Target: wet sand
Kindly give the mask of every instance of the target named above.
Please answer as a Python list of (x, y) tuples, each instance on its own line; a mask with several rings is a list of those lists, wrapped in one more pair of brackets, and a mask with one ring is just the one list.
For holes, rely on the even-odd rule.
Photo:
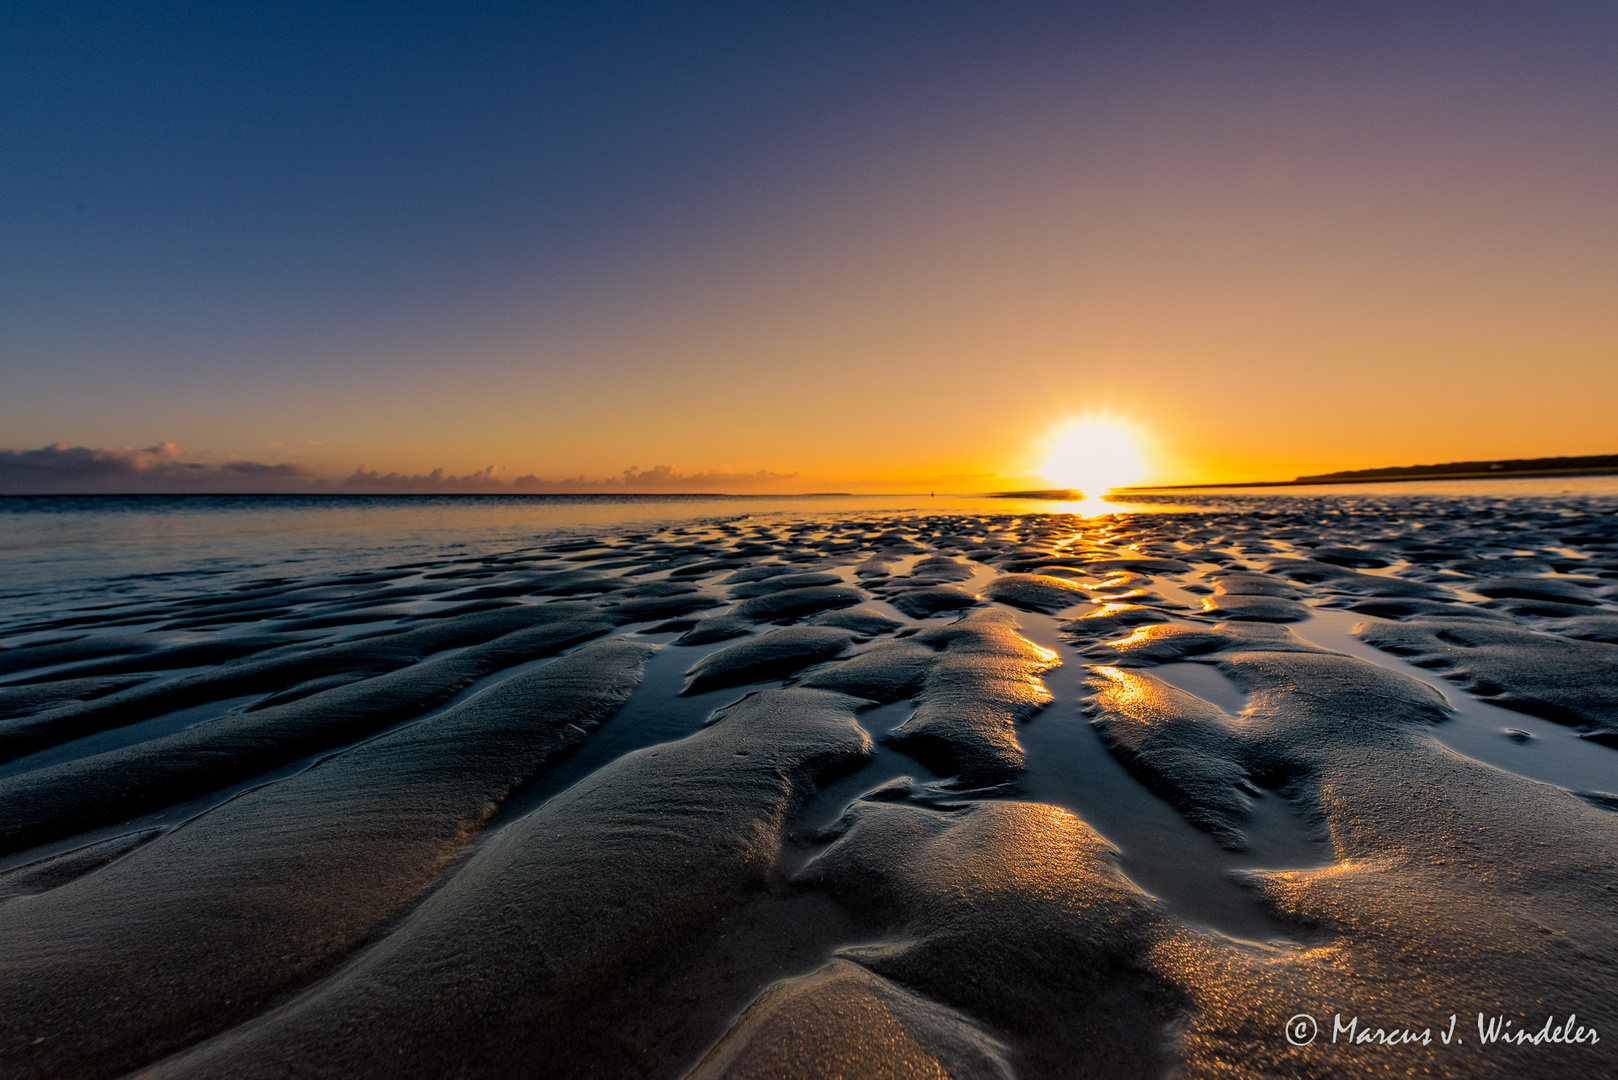
[(192, 576), (18, 604), (0, 627), (0, 1074), (9, 1077), (637, 1077), (1603, 1075), (1618, 1072), (1618, 510), (1613, 499), (1415, 496), (1199, 498), (1201, 509), (1174, 514), (822, 513), (715, 520), (255, 578)]

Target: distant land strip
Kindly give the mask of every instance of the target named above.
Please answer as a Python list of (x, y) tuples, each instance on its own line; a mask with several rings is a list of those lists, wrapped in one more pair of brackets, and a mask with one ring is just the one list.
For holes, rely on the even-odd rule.
[(987, 497), (993, 498), (1016, 499), (1038, 501), (1078, 501), (1083, 497), (1082, 493), (1076, 489), (1044, 489), (986, 493)]
[(1437, 479), (1482, 479), (1506, 476), (1517, 478), (1618, 475), (1618, 454), (1594, 456), (1459, 462), (1347, 471), (1301, 476), (1293, 480), (1144, 486), (1125, 489), (1139, 491), (1202, 489), (1207, 488), (1268, 487), (1410, 481)]

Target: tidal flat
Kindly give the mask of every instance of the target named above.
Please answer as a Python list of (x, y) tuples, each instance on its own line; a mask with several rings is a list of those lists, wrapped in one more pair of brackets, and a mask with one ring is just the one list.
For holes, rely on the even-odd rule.
[(418, 530), (409, 544), (363, 550), (345, 541), (269, 563), (249, 558), (222, 524), (183, 569), (154, 569), (121, 548), (98, 574), (41, 559), (6, 587), (0, 621), (0, 1074), (9, 1077), (907, 1077), (1588, 1076), (1618, 1074), (1618, 504), (1612, 495), (1331, 494), (1158, 496), (1086, 516), (984, 504), (942, 511), (801, 504), (698, 509), (654, 527), (581, 515), (567, 531), (510, 518), (471, 550)]

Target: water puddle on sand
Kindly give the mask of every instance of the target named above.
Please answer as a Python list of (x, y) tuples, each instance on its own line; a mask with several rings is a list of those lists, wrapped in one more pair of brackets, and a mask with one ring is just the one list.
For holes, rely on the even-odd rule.
[(1238, 716), (1247, 708), (1247, 695), (1226, 676), (1211, 664), (1192, 662), (1165, 663), (1146, 670), (1147, 674), (1215, 705), (1232, 717)]
[(1440, 692), (1456, 710), (1448, 721), (1430, 729), (1435, 738), (1458, 754), (1514, 774), (1576, 792), (1618, 793), (1618, 750), (1580, 737), (1573, 728), (1479, 700), (1436, 672), (1422, 668), (1355, 638), (1351, 632), (1357, 624), (1390, 621), (1345, 611), (1317, 608), (1312, 619), (1291, 626), (1295, 635), (1318, 646), (1359, 658), (1424, 682)]
[[(919, 786), (936, 784), (940, 779), (938, 775), (914, 758), (886, 744), (885, 738), (914, 712), (913, 701), (901, 700), (890, 704), (873, 706), (857, 713), (856, 718), (872, 738), (874, 755), (852, 773), (823, 783), (809, 803), (794, 816), (789, 831), (796, 838), (813, 843), (819, 843), (817, 835), (835, 823), (850, 806), (862, 796), (893, 781), (907, 777)], [(802, 853), (801, 862), (818, 853), (820, 846)]]
[[(1261, 942), (1290, 938), (1291, 930), (1276, 921), (1240, 879), (1238, 871), (1304, 869), (1330, 865), (1334, 856), (1329, 844), (1316, 836), (1279, 793), (1263, 790), (1250, 798), (1249, 818), (1242, 827), (1250, 848), (1240, 854), (1223, 849), (1208, 835), (1193, 827), (1177, 809), (1138, 782), (1108, 750), (1080, 704), (1091, 693), (1086, 683), (1090, 667), (1059, 637), (1059, 618), (1018, 611), (1024, 637), (1057, 651), (1063, 666), (1045, 674), (1044, 683), (1056, 700), (1019, 727), (1018, 735), (1026, 754), (1027, 769), (1016, 783), (1014, 797), (1062, 806), (1072, 811), (1120, 850), (1119, 863), (1124, 873), (1179, 918), (1239, 940)], [(1245, 697), (1219, 673), (1200, 664), (1179, 664), (1166, 680), (1205, 699), (1224, 709), (1245, 707)]]
[[(1296, 636), (1312, 644), (1415, 678), (1440, 691), (1455, 709), (1450, 720), (1432, 729), (1435, 738), (1458, 754), (1499, 769), (1575, 792), (1618, 793), (1618, 750), (1579, 737), (1574, 728), (1492, 704), (1471, 695), (1439, 673), (1419, 667), (1353, 637), (1352, 630), (1358, 623), (1395, 621), (1339, 609), (1310, 605), (1312, 617), (1302, 622), (1285, 624)], [(1168, 664), (1149, 669), (1151, 674), (1228, 709), (1215, 687), (1204, 682), (1207, 694), (1194, 682), (1207, 677), (1188, 672), (1201, 664)], [(1165, 596), (1192, 599), (1177, 583), (1159, 576), (1152, 585)], [(1359, 572), (1396, 578), (1391, 567), (1363, 569)]]
[(706, 656), (745, 640), (744, 636), (698, 646), (675, 646), (663, 643), (679, 635), (661, 634), (629, 637), (658, 646), (645, 665), (640, 683), (620, 709), (595, 729), (579, 747), (547, 767), (535, 780), (508, 798), (491, 823), (482, 843), (499, 827), (538, 808), (548, 800), (626, 754), (646, 747), (678, 740), (702, 730), (712, 712), (764, 686), (777, 686), (780, 681), (718, 689), (685, 697), (679, 696), (688, 670)]
[[(796, 841), (783, 852), (783, 872), (789, 874), (824, 847), (823, 833), (861, 796), (904, 777), (915, 783), (904, 802), (944, 809), (986, 798), (1006, 798), (1045, 803), (1069, 809), (1120, 849), (1120, 869), (1177, 917), (1240, 941), (1269, 942), (1288, 939), (1289, 928), (1278, 923), (1240, 880), (1239, 870), (1305, 869), (1331, 864), (1332, 850), (1308, 829), (1281, 794), (1261, 789), (1249, 797), (1249, 816), (1244, 826), (1250, 849), (1240, 853), (1226, 851), (1133, 777), (1107, 749), (1079, 705), (1089, 695), (1088, 666), (1059, 636), (1060, 617), (1006, 608), (1016, 616), (1027, 639), (1056, 650), (1064, 665), (1043, 676), (1055, 700), (1017, 729), (1028, 766), (1018, 779), (992, 792), (955, 789), (915, 759), (885, 744), (885, 737), (915, 710), (909, 699), (862, 710), (857, 716), (875, 744), (873, 757), (853, 773), (826, 781), (791, 821), (789, 831)], [(1219, 672), (1205, 664), (1183, 663), (1150, 672), (1236, 715), (1245, 707), (1245, 696)], [(947, 625), (959, 616), (955, 611), (924, 620), (910, 620), (880, 600), (862, 604), (899, 617), (912, 626)], [(961, 586), (976, 592), (997, 574), (988, 568)], [(553, 793), (560, 789), (547, 777), (543, 784)], [(525, 811), (538, 803), (524, 801)]]

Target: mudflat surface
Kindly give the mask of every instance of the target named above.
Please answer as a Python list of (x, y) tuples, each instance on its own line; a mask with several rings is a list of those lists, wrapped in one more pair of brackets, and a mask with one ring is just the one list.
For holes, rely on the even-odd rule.
[(268, 575), (116, 576), (53, 601), (46, 584), (15, 591), (0, 621), (0, 1074), (9, 1077), (637, 1077), (1609, 1075), (1618, 1067), (1618, 500), (1407, 496), (1204, 496), (1192, 513), (807, 513), (721, 518), (390, 562), (385, 556)]

